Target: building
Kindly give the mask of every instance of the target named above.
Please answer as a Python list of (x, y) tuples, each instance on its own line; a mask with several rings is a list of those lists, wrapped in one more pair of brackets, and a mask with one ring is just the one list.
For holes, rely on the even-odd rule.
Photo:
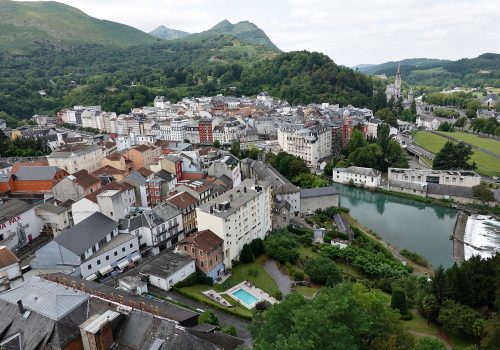
[(182, 254), (188, 255), (194, 259), (195, 259), (196, 268), (207, 276), (212, 278), (214, 282), (225, 273), (224, 256), (223, 239), (218, 236), (209, 230), (204, 230), (188, 236), (178, 244), (177, 251)]
[(151, 203), (150, 190), (150, 180), (146, 177), (142, 175), (138, 172), (134, 170), (124, 179), (124, 182), (134, 187), (136, 201), (135, 206), (140, 207), (150, 207), (152, 202)]
[(201, 231), (209, 229), (224, 240), (224, 262), (227, 268), (232, 268), (232, 260), (237, 260), (243, 245), (249, 243), (253, 240), (259, 238), (264, 239), (269, 231), (272, 229), (271, 214), (271, 186), (266, 181), (259, 182), (247, 179), (243, 181), (241, 185), (213, 199), (196, 209), (197, 213), (198, 229)]
[(40, 269), (54, 269), (64, 267), (74, 268), (73, 275), (87, 279), (95, 279), (98, 275), (105, 276), (115, 269), (122, 269), (132, 262), (138, 261), (141, 257), (138, 238), (133, 234), (118, 234), (118, 223), (109, 218), (101, 213), (97, 212), (64, 232), (46, 245), (36, 251), (33, 266)]
[(213, 138), (213, 131), (212, 120), (210, 119), (205, 119), (205, 118), (200, 120), (198, 124), (199, 134), (199, 143), (204, 144), (209, 144), (213, 143), (214, 139)]
[(166, 291), (170, 290), (174, 285), (182, 281), (196, 271), (195, 266), (195, 261), (193, 258), (178, 253), (165, 251), (153, 259), (142, 265), (139, 271), (139, 275), (147, 277), (150, 284)]
[(430, 183), (442, 185), (446, 185), (466, 187), (472, 187), (480, 184), (482, 178), (476, 172), (468, 170), (443, 170), (421, 169), (388, 168), (388, 180), (394, 184), (390, 186), (395, 186), (394, 181), (405, 182), (421, 185), (426, 185)]
[(5, 245), (11, 250), (26, 245), (39, 236), (44, 223), (40, 217), (36, 215), (35, 210), (36, 206), (18, 199), (10, 199), (0, 205), (0, 245)]
[(98, 145), (72, 144), (74, 145), (65, 145), (60, 147), (47, 156), (48, 162), (50, 166), (56, 166), (71, 174), (83, 169), (87, 170), (89, 172), (93, 172), (101, 167), (101, 160), (103, 159), (104, 155), (102, 148)]
[(216, 197), (217, 193), (214, 186), (206, 181), (193, 181), (185, 180), (177, 183), (175, 191), (179, 193), (180, 192), (187, 192), (198, 200), (199, 203), (205, 203), (210, 200)]
[(127, 159), (131, 160), (133, 164), (133, 168), (137, 170), (141, 168), (146, 167), (146, 168), (155, 163), (157, 159), (161, 156), (161, 149), (154, 146), (141, 145), (131, 149), (125, 150), (124, 154)]
[(324, 159), (332, 154), (332, 133), (329, 126), (325, 125), (317, 125), (306, 127), (302, 124), (296, 124), (294, 125), (282, 125), (278, 130), (278, 143), (282, 150), (288, 153), (301, 158), (307, 163), (309, 167), (316, 169), (323, 159)]
[(398, 64), (398, 68), (397, 70), (394, 84), (389, 84), (386, 88), (386, 93), (387, 101), (389, 101), (392, 97), (396, 102), (401, 96), (402, 98), (401, 89), (401, 81), (400, 64)]
[(45, 233), (49, 233), (56, 237), (62, 233), (66, 229), (72, 226), (72, 215), (70, 209), (62, 206), (57, 206), (53, 204), (49, 203), (45, 203), (35, 208), (35, 213), (43, 220), (44, 224), (42, 229)]
[(52, 189), (55, 198), (62, 202), (70, 199), (74, 201), (77, 201), (101, 188), (101, 183), (100, 179), (86, 170), (83, 169), (65, 177), (56, 184)]
[(66, 176), (69, 174), (67, 172), (55, 166), (21, 166), (13, 170), (12, 178), (9, 183), (11, 192), (45, 193), (49, 193), (52, 192), (54, 186)]
[(173, 155), (169, 154), (164, 158), (160, 159), (160, 165), (161, 169), (165, 170), (176, 176), (177, 180), (181, 180), (182, 178), (183, 173), (182, 164), (182, 160), (180, 157)]
[(167, 199), (168, 203), (175, 207), (182, 215), (184, 230), (187, 235), (196, 230), (197, 226), (196, 213), (196, 207), (198, 203), (198, 200), (187, 192), (181, 192), (174, 195)]
[(300, 212), (309, 215), (314, 214), (316, 210), (321, 209), (325, 209), (331, 207), (339, 207), (339, 193), (332, 185), (327, 187), (304, 189), (300, 189), (300, 206), (301, 204)]
[(375, 189), (380, 187), (381, 181), (381, 172), (375, 169), (371, 168), (359, 167), (355, 166), (351, 166), (347, 168), (334, 168), (333, 171), (332, 178), (333, 182), (345, 184), (352, 184), (356, 186), (365, 187)]
[(123, 171), (126, 175), (134, 169), (134, 165), (132, 161), (128, 159), (123, 155), (117, 152), (110, 154), (104, 158), (102, 159), (101, 164), (103, 167), (109, 166)]
[(131, 207), (135, 206), (136, 201), (135, 196), (135, 191), (133, 187), (126, 183), (120, 183), (113, 181), (102, 187), (98, 191), (94, 192), (78, 201), (72, 204), (71, 208), (73, 216), (73, 220), (75, 224), (79, 223), (91, 215), (96, 212), (100, 212), (116, 221), (128, 215)]
[(150, 251), (151, 255), (157, 255), (162, 250), (172, 247), (185, 237), (182, 215), (177, 209), (168, 203), (164, 203), (151, 209), (136, 208), (130, 215), (120, 221), (120, 231), (130, 233), (140, 238), (140, 246), (153, 247)]
[(22, 281), (22, 274), (19, 263), (19, 260), (6, 246), (0, 245), (0, 292), (1, 292), (16, 286), (18, 281)]

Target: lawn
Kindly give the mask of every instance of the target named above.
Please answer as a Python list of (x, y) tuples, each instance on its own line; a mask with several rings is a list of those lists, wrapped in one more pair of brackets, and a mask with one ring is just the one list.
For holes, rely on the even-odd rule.
[[(268, 257), (264, 255), (260, 255), (253, 263), (245, 264), (240, 264), (232, 268), (231, 276), (221, 285), (223, 286), (217, 285), (214, 286), (217, 291), (224, 291), (241, 282), (246, 280), (252, 282), (254, 285), (272, 295), (278, 290), (278, 287), (273, 279), (266, 272), (263, 265), (265, 261)], [(257, 272), (256, 276), (249, 274), (250, 270), (256, 271)]]
[(318, 291), (320, 289), (318, 288), (303, 286), (296, 286), (294, 292), (302, 295), (305, 297), (309, 298), (313, 298)]
[(235, 306), (230, 308), (226, 308), (218, 303), (207, 297), (200, 292), (208, 290), (213, 288), (207, 285), (194, 285), (191, 286), (179, 288), (180, 293), (192, 299), (221, 310), (225, 310), (247, 318), (252, 318), (252, 312), (243, 306), (239, 305), (236, 300), (226, 295), (222, 295), (228, 302)]
[[(481, 174), (492, 176), (496, 176), (500, 175), (500, 163), (499, 159), (478, 150), (474, 150), (471, 158), (478, 165), (477, 172)], [(415, 143), (420, 146), (433, 153), (437, 154), (448, 140), (444, 137), (424, 131), (422, 131), (415, 134)], [(452, 133), (455, 134), (464, 134), (462, 133)], [(493, 141), (499, 143), (499, 141)]]
[(500, 141), (492, 139), (480, 137), (476, 135), (470, 133), (460, 132), (441, 132), (441, 133), (462, 141), (469, 143), (473, 145), (487, 150), (496, 153), (500, 155)]

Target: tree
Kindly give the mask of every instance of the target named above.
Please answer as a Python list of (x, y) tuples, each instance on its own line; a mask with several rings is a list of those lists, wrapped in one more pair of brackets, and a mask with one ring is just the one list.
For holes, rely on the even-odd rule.
[(381, 162), (381, 158), (383, 157), (383, 152), (381, 148), (378, 144), (369, 144), (365, 146), (357, 149), (352, 153), (349, 156), (348, 160), (349, 164), (362, 167), (378, 168)]
[(297, 281), (304, 281), (305, 276), (303, 272), (299, 271), (295, 271), (294, 274), (294, 280)]
[[(389, 142), (385, 156), (385, 159), (389, 167), (404, 168), (408, 168), (408, 159), (405, 151), (401, 147), (397, 141), (392, 138)], [(386, 171), (385, 167), (384, 169), (379, 169)]]
[(381, 147), (384, 154), (386, 154), (389, 143), (390, 137), (390, 125), (385, 123), (383, 123), (377, 126), (377, 144)]
[(430, 288), (431, 293), (436, 297), (438, 304), (441, 304), (447, 292), (446, 287), (446, 282), (445, 271), (444, 267), (441, 265), (434, 270), (434, 275), (432, 278)]
[(264, 249), (265, 249), (263, 240), (259, 238), (255, 238), (257, 239), (252, 240), (250, 244), (250, 246), (255, 257), (257, 257), (264, 253)]
[(456, 143), (451, 141), (447, 141), (443, 147), (436, 155), (433, 162), (433, 169), (452, 170), (461, 169), (472, 170), (476, 168), (475, 163), (468, 163), (472, 155), (472, 147), (462, 142)]
[(406, 295), (403, 289), (398, 288), (394, 288), (392, 292), (391, 303), (391, 307), (394, 309), (398, 309), (400, 314), (405, 316), (408, 312), (407, 302), (406, 299)]
[(478, 312), (467, 306), (462, 305), (451, 300), (447, 299), (442, 305), (439, 313), (438, 320), (449, 333), (456, 335), (461, 335), (471, 339), (478, 339), (483, 334), (484, 328), (484, 320)]
[(265, 247), (265, 251), (267, 255), (282, 263), (289, 262), (294, 263), (299, 257), (298, 244), (294, 237), (289, 234), (285, 231), (279, 231), (268, 236), (264, 243)]
[(435, 338), (431, 337), (421, 337), (417, 339), (415, 350), (446, 350), (447, 348), (443, 342)]
[(241, 158), (241, 153), (240, 142), (238, 141), (234, 141), (231, 143), (230, 152), (231, 154), (237, 158)]
[(212, 310), (207, 310), (200, 314), (200, 315), (198, 318), (198, 322), (200, 323), (204, 323), (213, 325), (217, 326), (219, 322), (217, 317)]
[(244, 244), (240, 253), (240, 256), (239, 261), (243, 263), (250, 263), (254, 261), (255, 261), (255, 257), (251, 247), (249, 244)]
[(312, 281), (321, 284), (325, 284), (329, 278), (332, 283), (337, 283), (341, 281), (341, 277), (340, 272), (335, 263), (331, 259), (324, 257), (319, 257), (315, 259), (308, 259), (305, 264), (304, 268), (304, 272), (310, 277)]
[(461, 117), (457, 119), (454, 125), (459, 128), (461, 128), (465, 127), (465, 126), (467, 122), (467, 118), (465, 117)]
[(297, 294), (292, 294), (279, 304), (273, 306), (267, 311), (265, 319), (257, 320), (251, 327), (254, 349), (259, 350), (298, 349), (331, 349), (335, 350), (374, 349), (378, 350), (385, 349), (401, 350), (413, 348), (413, 339), (401, 325), (391, 310), (386, 307), (386, 302), (380, 291), (368, 289), (360, 284), (341, 283), (333, 288), (322, 288), (316, 295), (314, 299), (308, 300)]
[[(229, 325), (221, 328), (221, 332), (227, 334), (231, 335), (235, 337), (237, 336), (237, 332), (235, 326), (233, 325)], [(422, 350), (426, 350), (428, 349), (424, 349)]]
[(249, 158), (255, 160), (257, 160), (259, 156), (260, 152), (260, 149), (257, 147), (253, 145), (249, 146), (247, 151), (248, 157)]
[(363, 147), (366, 145), (366, 141), (361, 131), (357, 129), (356, 128), (353, 132), (349, 141), (348, 147), (349, 153), (351, 153), (358, 149)]
[(499, 314), (486, 321), (484, 328), (484, 336), (480, 344), (482, 350), (497, 350), (498, 348), (500, 336), (500, 316)]
[(214, 148), (220, 148), (221, 146), (220, 141), (218, 140), (214, 140), (212, 145), (213, 145)]
[(416, 116), (417, 115), (416, 102), (414, 99), (411, 103), (410, 107), (410, 111), (412, 114)]
[(439, 306), (438, 302), (436, 298), (433, 294), (429, 294), (429, 295), (424, 296), (421, 303), (421, 308), (423, 312), (427, 319), (427, 324), (429, 325), (431, 320), (434, 321), (437, 317), (439, 310)]
[(303, 173), (299, 175), (292, 178), (292, 183), (300, 187), (301, 188), (316, 188), (328, 186), (328, 180), (320, 176), (314, 174), (308, 173)]

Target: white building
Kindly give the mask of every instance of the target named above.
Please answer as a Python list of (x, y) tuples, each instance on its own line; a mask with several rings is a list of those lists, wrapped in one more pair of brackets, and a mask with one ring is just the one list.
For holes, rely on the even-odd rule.
[(154, 100), (154, 107), (157, 108), (162, 109), (166, 109), (170, 107), (170, 102), (166, 97), (162, 96), (156, 96)]
[(278, 130), (278, 141), (279, 145), (283, 151), (302, 158), (310, 167), (315, 168), (318, 166), (321, 160), (331, 155), (332, 151), (332, 136), (331, 129), (326, 125), (317, 125), (305, 128), (303, 124), (296, 124), (294, 125), (282, 125)]
[(257, 185), (254, 180), (247, 179), (242, 182), (240, 186), (234, 188), (196, 209), (197, 213), (198, 231), (209, 229), (224, 240), (224, 262), (227, 268), (232, 268), (232, 261), (238, 259), (243, 245), (249, 243), (253, 240), (259, 238), (264, 239), (272, 227), (271, 214), (271, 187), (267, 182), (259, 181)]
[(170, 290), (175, 284), (182, 281), (196, 271), (195, 260), (188, 256), (173, 252), (164, 252), (140, 267), (139, 274), (140, 276), (144, 276), (148, 278), (150, 284), (166, 291)]
[(357, 186), (372, 188), (379, 188), (381, 183), (381, 172), (372, 168), (359, 167), (355, 166), (351, 166), (347, 168), (333, 168), (332, 180), (337, 183), (348, 184), (352, 183)]
[(480, 184), (482, 178), (476, 172), (469, 170), (442, 170), (420, 169), (390, 168), (388, 170), (388, 181), (400, 181), (423, 185), (430, 183), (442, 185), (447, 185), (468, 187), (472, 187)]
[(131, 263), (138, 261), (141, 257), (138, 238), (132, 234), (118, 234), (118, 223), (99, 213), (94, 214), (65, 232), (35, 252), (36, 259), (31, 263), (35, 268), (42, 269), (73, 268), (72, 275), (79, 276), (91, 280), (96, 279), (98, 275), (105, 276), (115, 269), (123, 269)]
[(44, 222), (35, 212), (35, 205), (33, 205), (18, 199), (10, 199), (0, 205), (0, 245), (6, 245), (11, 251), (18, 245), (23, 245), (28, 243), (39, 236), (44, 223)]

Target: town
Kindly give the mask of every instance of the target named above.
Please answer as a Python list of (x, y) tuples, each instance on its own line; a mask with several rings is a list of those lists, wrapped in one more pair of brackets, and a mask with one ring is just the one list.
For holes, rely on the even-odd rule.
[[(25, 307), (56, 325), (63, 320), (57, 315), (78, 319), (64, 339), (56, 339), (46, 330), (40, 330), (29, 336), (48, 339), (63, 348), (82, 332), (83, 345), (98, 341), (133, 342), (124, 335), (140, 321), (139, 311), (161, 316), (160, 320), (149, 319), (146, 333), (161, 326), (189, 341), (200, 338), (224, 349), (248, 344), (250, 337), (244, 319), (252, 316), (249, 310), (275, 304), (294, 289), (310, 296), (325, 280), (309, 271), (307, 261), (303, 262), (308, 279), (298, 270), (288, 277), (270, 259), (256, 269), (243, 267), (248, 263), (253, 266), (263, 252), (281, 262), (298, 260), (273, 251), (269, 232), (298, 232), (304, 254), (318, 254), (309, 248), (326, 244), (344, 250), (361, 232), (342, 210), (339, 191), (330, 182), (377, 191), (452, 203), (457, 208), (470, 208), (471, 204), (498, 205), (499, 191), (493, 187), (489, 202), (477, 197), (473, 189), (495, 181), (495, 177), (482, 177), (473, 170), (431, 169), (425, 160), (429, 152), (409, 142), (413, 130), (438, 128), (397, 120), (397, 127), (386, 124), (366, 108), (332, 106), (326, 103), (295, 107), (262, 91), (255, 98), (218, 96), (183, 99), (173, 104), (164, 96), (155, 97), (152, 105), (134, 109), (127, 115), (101, 110), (100, 106), (77, 106), (62, 110), (54, 116), (36, 114), (32, 119), (37, 125), (2, 130), (7, 137), (43, 140), (51, 150), (47, 156), (4, 158), (1, 173), (2, 201), (0, 215), (2, 306), (7, 318), (25, 314)], [(349, 165), (350, 158), (337, 161), (337, 168), (331, 161), (355, 143), (381, 139), (393, 140), (402, 152), (408, 152), (410, 167), (391, 167), (384, 169)], [(455, 260), (461, 262), (473, 255), (466, 241), (467, 215), (459, 215), (453, 236)], [(291, 167), (295, 158), (303, 162), (302, 177), (319, 181), (319, 185), (297, 185), (297, 178), (280, 173), (269, 159), (276, 157), (290, 157), (284, 168)], [(391, 264), (395, 274), (403, 275), (420, 265), (424, 272), (426, 264), (403, 252)], [(213, 332), (217, 325), (196, 324), (196, 315), (206, 313), (217, 318), (206, 306), (216, 309), (226, 333)], [(114, 320), (122, 316), (105, 302), (127, 309), (126, 324), (121, 332), (110, 336)], [(82, 319), (80, 305), (85, 301), (100, 312), (88, 320)], [(44, 305), (71, 296), (76, 298), (67, 306), (55, 306), (45, 315)], [(387, 87), (388, 99), (401, 94), (400, 85)], [(365, 267), (353, 265), (351, 273), (362, 275)], [(260, 273), (274, 280), (271, 285), (262, 284)], [(288, 238), (283, 236), (275, 243), (286, 246)], [(497, 247), (488, 252), (476, 250), (484, 256), (492, 256)], [(175, 330), (174, 323), (186, 326), (186, 331)], [(415, 101), (410, 94), (406, 100), (408, 108)], [(404, 164), (407, 156), (402, 155), (397, 164)], [(195, 308), (191, 311), (180, 305), (186, 304)], [(435, 117), (434, 123), (449, 122)], [(145, 347), (153, 348), (159, 338)]]

